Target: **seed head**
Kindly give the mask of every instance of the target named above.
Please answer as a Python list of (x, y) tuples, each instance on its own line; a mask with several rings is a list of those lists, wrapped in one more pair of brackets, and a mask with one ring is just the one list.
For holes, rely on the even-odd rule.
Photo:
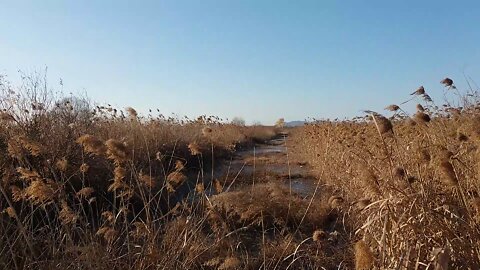
[(394, 104), (390, 105), (386, 107), (385, 106), (385, 110), (392, 111), (396, 111), (400, 109), (401, 108), (397, 105)]
[(138, 176), (139, 181), (144, 185), (150, 188), (152, 188), (154, 187), (156, 183), (155, 179), (151, 176), (143, 173), (142, 171)]
[(395, 167), (393, 171), (393, 175), (398, 178), (402, 178), (405, 177), (406, 173), (404, 168), (402, 167)]
[(420, 86), (417, 90), (410, 94), (413, 95), (421, 95), (425, 94), (425, 90), (423, 86)]
[(174, 171), (167, 176), (167, 180), (173, 187), (177, 187), (183, 183), (187, 178), (184, 174), (178, 171)]
[(137, 119), (138, 115), (137, 111), (133, 108), (131, 107), (127, 107), (126, 110), (129, 115), (130, 118), (133, 119)]
[(220, 270), (236, 269), (241, 265), (241, 261), (236, 257), (235, 257), (229, 256), (231, 257), (227, 257), (224, 261), (218, 268)]
[(214, 184), (215, 192), (216, 190), (217, 194), (221, 194), (219, 193), (223, 192), (223, 187), (219, 180), (217, 179), (215, 179), (213, 183)]
[(363, 168), (361, 175), (361, 179), (366, 190), (373, 196), (378, 195), (376, 196), (381, 195), (377, 177), (371, 170)]
[(379, 115), (375, 116), (374, 115), (374, 120), (375, 120), (380, 133), (383, 134), (389, 133), (393, 131), (393, 126), (390, 120), (383, 116)]
[(443, 178), (445, 183), (450, 186), (455, 186), (458, 184), (458, 180), (453, 167), (451, 163), (447, 160), (443, 160), (442, 162), (441, 160), (440, 167), (441, 171), (443, 174)]
[(372, 269), (374, 262), (374, 257), (372, 252), (370, 249), (362, 239), (355, 244), (355, 269), (358, 270), (365, 270)]
[(102, 155), (106, 152), (106, 148), (103, 142), (99, 139), (98, 139), (91, 135), (87, 134), (85, 134), (78, 138), (76, 142), (84, 147), (85, 152), (97, 155)]
[(453, 84), (453, 80), (447, 77), (448, 78), (443, 79), (440, 83), (447, 87), (451, 87)]
[(9, 122), (15, 121), (15, 117), (10, 114), (6, 112), (2, 112), (4, 111), (0, 112), (0, 121)]
[(51, 203), (53, 203), (53, 199), (55, 198), (55, 192), (51, 185), (46, 183), (42, 180), (35, 180), (25, 189), (25, 193), (27, 198), (32, 204), (39, 205), (47, 205)]
[(425, 111), (424, 107), (420, 104), (417, 104), (416, 107), (417, 111), (424, 112)]
[(66, 171), (68, 167), (68, 162), (66, 158), (65, 157), (61, 159), (56, 162), (56, 166), (58, 170), (62, 172), (66, 172)]
[(429, 102), (433, 102), (432, 98), (427, 94), (425, 94), (422, 96), (425, 101)]
[(212, 128), (211, 128), (207, 126), (202, 129), (202, 133), (204, 136), (208, 136), (211, 135), (212, 131), (213, 132)]
[(126, 175), (126, 171), (123, 167), (117, 166), (114, 170), (114, 181), (116, 182), (120, 182), (124, 179)]
[(42, 179), (41, 178), (41, 177), (37, 171), (21, 167), (19, 167), (18, 166), (17, 171), (20, 175), (20, 179), (24, 180), (28, 182), (29, 182)]
[(3, 211), (2, 212), (7, 214), (10, 218), (14, 218), (16, 217), (16, 213), (15, 209), (11, 207), (8, 207)]
[(66, 201), (63, 200), (61, 203), (61, 210), (59, 214), (59, 217), (63, 224), (66, 225), (74, 224), (77, 221), (78, 217), (72, 210), (68, 205)]
[(23, 190), (17, 186), (13, 185), (11, 186), (10, 187), (12, 195), (12, 199), (15, 203), (16, 202), (20, 201), (26, 198), (26, 194), (25, 194), (24, 190)]
[(17, 136), (13, 138), (8, 142), (8, 151), (11, 157), (17, 158), (21, 158), (25, 152), (32, 156), (36, 157), (40, 155), (43, 151), (42, 146), (38, 143), (31, 140), (24, 136)]
[(342, 207), (340, 206), (344, 203), (344, 199), (340, 196), (331, 196), (328, 201), (330, 207), (335, 208)]
[(180, 160), (177, 160), (175, 164), (175, 169), (176, 171), (180, 171), (184, 169), (185, 167), (184, 163)]
[(117, 239), (118, 233), (113, 227), (101, 227), (97, 232), (96, 234), (100, 236), (103, 236), (105, 240), (109, 243), (111, 243)]
[(195, 156), (201, 154), (200, 148), (198, 144), (195, 142), (193, 142), (189, 144), (188, 147), (192, 155)]
[(127, 146), (123, 143), (117, 140), (113, 139), (108, 139), (105, 144), (107, 148), (107, 152), (106, 152), (109, 159), (113, 160), (116, 164), (120, 164), (124, 162), (128, 159), (129, 155), (129, 152)]
[(88, 172), (89, 168), (89, 165), (85, 163), (83, 163), (80, 167), (80, 172), (84, 173), (84, 174)]
[(312, 237), (313, 241), (318, 242), (319, 242), (324, 239), (326, 238), (327, 234), (325, 231), (321, 230), (315, 230)]
[(361, 199), (356, 202), (356, 206), (357, 206), (359, 210), (362, 210), (366, 208), (371, 202), (371, 200), (366, 198), (365, 199)]
[(198, 183), (196, 186), (196, 192), (201, 194), (204, 193), (205, 190), (204, 185), (203, 183)]
[(431, 119), (429, 115), (423, 112), (419, 111), (414, 115), (414, 118), (417, 122), (424, 123), (430, 122)]
[(84, 187), (76, 193), (77, 197), (87, 199), (93, 194), (95, 190), (91, 187)]

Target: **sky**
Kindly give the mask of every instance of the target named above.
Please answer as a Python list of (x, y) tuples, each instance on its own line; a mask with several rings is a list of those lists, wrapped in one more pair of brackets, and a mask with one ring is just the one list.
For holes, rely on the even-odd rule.
[(452, 78), (459, 89), (467, 89), (465, 75), (480, 82), (480, 1), (317, 1), (251, 0), (93, 1), (14, 1), (0, 0), (0, 74), (5, 74), (12, 82), (19, 78), (18, 70), (31, 72), (48, 67), (48, 78), (51, 88), (60, 89), (59, 80), (63, 80), (63, 91), (86, 95), (96, 102), (109, 103), (120, 108), (130, 106), (142, 112), (157, 108), (166, 115), (173, 113), (180, 116), (216, 115), (225, 118), (242, 117), (249, 123), (257, 122), (271, 124), (281, 117), (288, 121), (312, 118), (344, 118), (361, 114), (360, 110), (369, 109), (381, 112), (385, 106), (407, 100), (410, 93), (422, 85), (437, 103), (441, 103), (444, 90), (439, 81), (446, 77)]

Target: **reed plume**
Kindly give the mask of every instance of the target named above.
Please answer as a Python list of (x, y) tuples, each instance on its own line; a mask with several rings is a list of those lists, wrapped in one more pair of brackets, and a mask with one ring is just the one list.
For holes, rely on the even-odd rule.
[(422, 86), (420, 86), (417, 90), (410, 94), (411, 95), (424, 95), (425, 93), (425, 88)]
[(150, 188), (152, 188), (156, 185), (156, 181), (155, 180), (152, 176), (145, 174), (142, 172), (140, 172), (138, 176), (139, 181), (144, 185)]
[(421, 111), (417, 111), (419, 112), (415, 113), (414, 117), (417, 122), (424, 123), (430, 122), (431, 119), (429, 115)]
[(127, 107), (126, 110), (131, 120), (132, 119), (136, 119), (138, 118), (138, 114), (136, 110), (135, 109), (131, 107)]
[(442, 160), (440, 163), (440, 169), (443, 175), (444, 182), (448, 185), (451, 186), (455, 186), (458, 184), (458, 180), (453, 167), (451, 163), (447, 160)]
[(363, 240), (361, 240), (355, 243), (355, 269), (358, 270), (368, 270), (373, 268), (374, 262), (374, 258), (373, 254), (370, 249), (367, 245)]
[(201, 154), (200, 147), (196, 142), (193, 142), (189, 144), (188, 147), (190, 151), (193, 156), (199, 155)]
[(37, 205), (47, 205), (53, 203), (56, 194), (55, 191), (50, 184), (47, 183), (42, 180), (35, 180), (30, 183), (30, 184), (25, 190), (25, 195), (26, 199), (30, 201), (32, 204)]
[(90, 198), (91, 196), (95, 191), (92, 187), (85, 187), (81, 189), (76, 193), (77, 197), (81, 198), (86, 199)]
[(92, 154), (98, 155), (102, 155), (106, 152), (106, 148), (102, 140), (98, 139), (92, 135), (86, 134), (78, 138), (76, 142), (81, 145), (83, 146), (85, 152)]
[(106, 153), (108, 158), (112, 160), (118, 165), (123, 163), (127, 161), (129, 157), (129, 152), (128, 148), (126, 144), (114, 139), (110, 139), (105, 142), (105, 144), (107, 149)]

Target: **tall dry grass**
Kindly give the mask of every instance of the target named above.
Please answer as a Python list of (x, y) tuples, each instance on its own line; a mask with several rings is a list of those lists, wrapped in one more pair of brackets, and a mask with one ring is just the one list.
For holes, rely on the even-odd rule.
[(462, 91), (456, 88), (452, 80), (447, 78), (441, 82), (446, 86), (443, 104), (438, 108), (423, 86), (412, 93), (409, 102), (418, 102), (415, 113), (409, 115), (401, 108), (408, 105), (391, 105), (385, 108), (389, 117), (368, 110), (366, 116), (347, 121), (316, 121), (296, 130), (292, 138), (297, 158), (303, 159), (314, 167), (317, 175), (332, 189), (337, 191), (349, 206), (344, 213), (344, 222), (351, 227), (350, 238), (351, 246), (354, 250), (357, 269), (465, 269), (477, 269), (480, 264), (479, 190), (480, 160), (480, 106), (477, 90)]
[[(478, 194), (480, 119), (477, 93), (471, 90), (463, 92), (448, 78), (442, 81), (445, 86), (445, 106), (437, 107), (424, 87), (420, 87), (404, 102), (387, 106), (385, 115), (367, 110), (366, 116), (347, 121), (319, 121), (294, 129), (226, 124), (216, 117), (202, 116), (196, 119), (176, 119), (152, 112), (144, 117), (133, 108), (117, 109), (109, 105), (95, 106), (86, 98), (60, 95), (51, 90), (42, 74), (24, 75), (21, 86), (14, 86), (0, 76), (0, 173), (0, 269), (13, 269), (265, 269), (477, 269), (480, 261), (478, 245), (480, 200)], [(296, 162), (313, 168), (318, 178), (314, 194), (305, 198), (296, 194), (275, 175), (264, 181), (245, 181), (243, 185), (231, 185), (232, 179), (214, 178), (214, 169), (224, 160), (229, 160), (235, 151), (274, 138), (280, 132), (291, 135), (286, 143), (289, 149), (287, 166)], [(405, 103), (418, 102), (415, 113), (409, 114), (404, 109)]]
[(229, 158), (235, 150), (276, 135), (272, 127), (247, 127), (222, 123), (221, 119), (211, 116), (202, 116), (195, 119), (176, 119), (159, 114), (143, 116), (133, 108), (117, 109), (109, 105), (95, 106), (86, 98), (61, 95), (50, 89), (44, 76), (37, 73), (23, 76), (21, 85), (12, 85), (4, 76), (0, 77), (0, 171), (2, 175), (0, 186), (0, 269), (38, 268), (43, 269), (61, 268), (88, 269), (124, 268), (153, 269), (161, 266), (168, 269), (215, 268), (230, 269), (244, 264), (229, 237), (219, 235), (213, 231), (218, 224), (211, 221), (209, 212), (213, 207), (207, 195), (222, 191), (214, 191), (213, 170), (221, 160)]

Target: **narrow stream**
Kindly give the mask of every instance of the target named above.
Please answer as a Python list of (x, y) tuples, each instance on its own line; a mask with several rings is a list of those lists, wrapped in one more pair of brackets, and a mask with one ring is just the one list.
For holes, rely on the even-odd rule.
[(310, 168), (306, 165), (297, 163), (289, 159), (286, 143), (286, 136), (282, 135), (281, 137), (273, 139), (263, 144), (258, 144), (253, 148), (243, 151), (237, 152), (231, 161), (226, 162), (214, 172), (215, 177), (222, 178), (233, 179), (240, 176), (247, 177), (251, 177), (260, 181), (265, 180), (261, 177), (267, 177), (275, 179), (275, 181), (279, 181), (292, 188), (292, 190), (301, 196), (306, 197), (313, 194), (316, 182), (315, 178), (310, 175)]

